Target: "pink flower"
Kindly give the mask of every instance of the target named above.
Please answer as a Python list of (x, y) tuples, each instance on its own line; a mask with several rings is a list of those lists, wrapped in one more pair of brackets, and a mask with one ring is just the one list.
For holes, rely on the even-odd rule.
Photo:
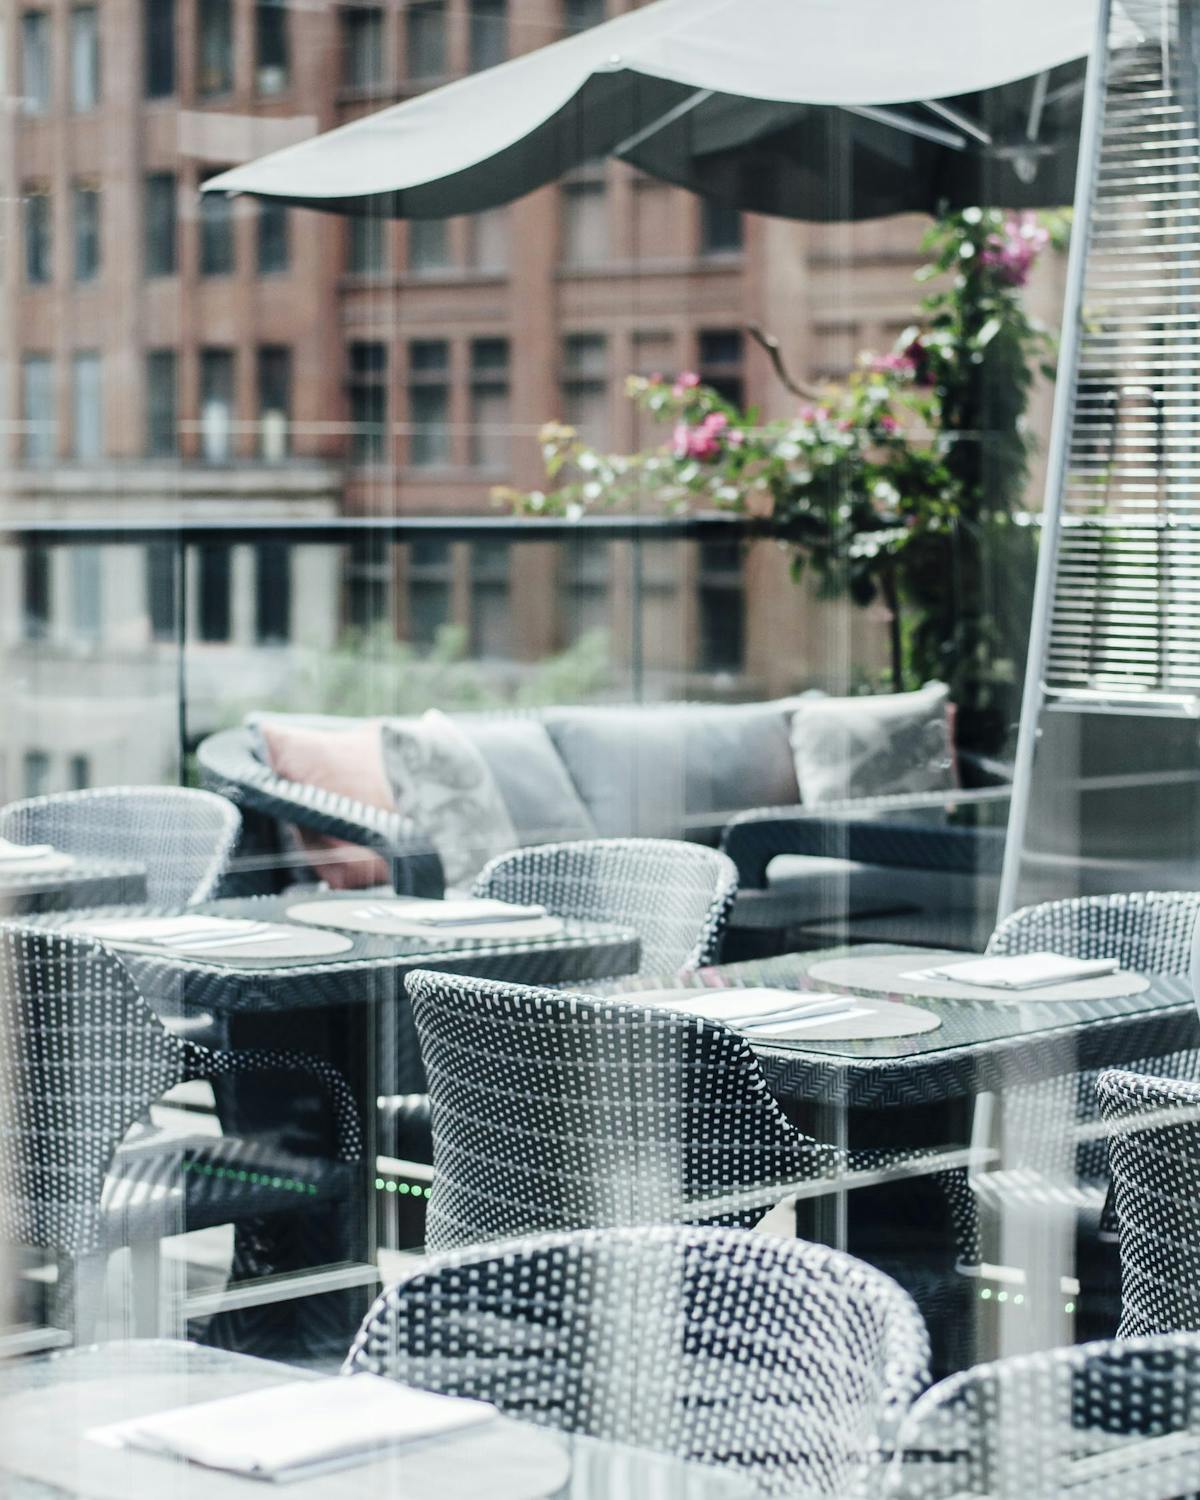
[(685, 396), (687, 392), (694, 389), (700, 385), (700, 377), (696, 372), (686, 371), (678, 375), (673, 387), (673, 394), (678, 398)]
[(909, 376), (916, 375), (916, 364), (907, 351), (902, 352), (893, 352), (872, 358), (869, 368), (875, 373)]
[(676, 457), (708, 461), (718, 458), (721, 450), (721, 441), (729, 420), (724, 414), (715, 412), (708, 414), (700, 424), (692, 427), (686, 423), (677, 423), (673, 433), (673, 449)]
[(800, 420), (806, 422), (812, 422), (816, 420), (816, 412), (814, 407), (807, 404), (799, 408), (798, 415)]
[(842, 418), (837, 425), (839, 430), (844, 432), (852, 429), (853, 424), (849, 418)]
[(661, 372), (654, 372), (648, 377), (650, 385), (661, 385), (664, 381), (664, 377)]
[(733, 448), (739, 448), (745, 443), (745, 434), (740, 428), (733, 428), (728, 431), (726, 435), (726, 440), (729, 446)]
[(880, 425), (883, 430), (888, 433), (895, 433), (899, 428), (899, 424), (895, 417), (885, 412), (880, 419)]
[(981, 263), (995, 270), (1002, 281), (1014, 286), (1024, 286), (1039, 255), (1049, 242), (1049, 232), (1038, 223), (1036, 216), (1032, 211), (1024, 211), (1005, 220), (1003, 232), (990, 235), (981, 256)]

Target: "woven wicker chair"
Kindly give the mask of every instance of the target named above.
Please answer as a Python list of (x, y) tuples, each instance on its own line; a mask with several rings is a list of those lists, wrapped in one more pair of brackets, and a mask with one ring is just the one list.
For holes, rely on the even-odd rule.
[[(1099, 1223), (1109, 1186), (1107, 1150), (1104, 1140), (1079, 1128), (1100, 1120), (1095, 1090), (1098, 1070), (1087, 1070), (1005, 1088), (1004, 1105), (1006, 1128), (1018, 1134), (1025, 1150), (1015, 1169), (984, 1172), (970, 1178), (975, 1201), (997, 1212), (1021, 1203), (1037, 1210), (1074, 1213), (1093, 1226)], [(1183, 976), (1189, 973), (1192, 932), (1200, 911), (1200, 891), (1123, 894), (1056, 901), (1018, 911), (998, 926), (986, 951), (994, 956), (1049, 951), (1080, 958), (1115, 957), (1125, 969)], [(1200, 1052), (1190, 1050), (1154, 1060), (1153, 1071), (1183, 1077), (1200, 1076)]]
[(612, 922), (634, 928), (641, 938), (640, 973), (659, 975), (673, 974), (717, 961), (722, 937), (737, 893), (737, 871), (727, 856), (703, 846), (668, 840), (625, 838), (588, 840), (522, 848), (493, 859), (475, 880), (474, 895), (519, 903), (538, 903), (557, 916)]
[(883, 1491), (888, 1500), (949, 1500), (976, 1495), (994, 1500), (1035, 1500), (1064, 1494), (1084, 1500), (1156, 1500), (1200, 1493), (1200, 1338), (1175, 1336), (1115, 1342), (1095, 1342), (1011, 1358), (971, 1369), (939, 1383), (917, 1400), (902, 1425)]
[(127, 859), (142, 864), (146, 869), (147, 899), (153, 905), (178, 906), (202, 901), (214, 895), (238, 837), (241, 817), (230, 801), (209, 792), (183, 788), (146, 786), (104, 788), (26, 799), (0, 809), (0, 836), (18, 844), (50, 844), (66, 854), (101, 859)]
[(1182, 1331), (1200, 1331), (1200, 1084), (1179, 1079), (1153, 1078), (1118, 1069), (1101, 1073), (1096, 1090), (1105, 1122), (1114, 1127), (1109, 1142), (1121, 1255), (1122, 1314), (1119, 1332), (1122, 1337)]
[[(88, 1336), (102, 1290), (108, 1253), (121, 1245), (135, 1248), (135, 1318), (142, 1333), (159, 1332), (158, 1247), (160, 1239), (189, 1230), (349, 1200), (354, 1178), (348, 1165), (361, 1159), (362, 1139), (355, 1105), (346, 1083), (330, 1065), (293, 1052), (213, 1051), (174, 1037), (141, 997), (127, 969), (114, 954), (95, 941), (12, 924), (0, 926), (0, 1236), (10, 1244), (53, 1252), (60, 1264), (57, 1320)], [(274, 1143), (205, 1136), (165, 1138), (146, 1123), (149, 1110), (170, 1087), (187, 1080), (284, 1071), (315, 1078), (334, 1111), (339, 1145), (334, 1162), (295, 1157)]]
[(842, 1162), (835, 1150), (813, 1142), (789, 1123), (766, 1088), (760, 1065), (744, 1039), (721, 1025), (624, 999), (587, 996), (418, 970), (407, 981), (433, 1102), (434, 1174), (427, 1221), (427, 1246), (433, 1251), (528, 1233), (602, 1227), (694, 1222), (752, 1225), (791, 1185), (833, 1174)]
[[(640, 972), (661, 975), (687, 971), (716, 960), (737, 890), (736, 871), (728, 857), (708, 848), (677, 841), (646, 839), (606, 839), (526, 847), (490, 861), (474, 885), (474, 895), (524, 904), (539, 903), (556, 916), (616, 923), (638, 931), (641, 941)], [(391, 1154), (407, 1161), (427, 1164), (432, 1161), (429, 1102), (426, 1094), (413, 1093), (380, 1099), (380, 1135)]]
[(420, 1387), (492, 1400), (510, 1415), (552, 1427), (748, 1471), (765, 1492), (852, 1496), (877, 1481), (883, 1445), (927, 1378), (927, 1343), (923, 1323), (908, 1296), (883, 1274), (842, 1252), (746, 1232), (659, 1228), (545, 1236), (436, 1257), (376, 1301), (350, 1351), (345, 1369), (392, 1376)]

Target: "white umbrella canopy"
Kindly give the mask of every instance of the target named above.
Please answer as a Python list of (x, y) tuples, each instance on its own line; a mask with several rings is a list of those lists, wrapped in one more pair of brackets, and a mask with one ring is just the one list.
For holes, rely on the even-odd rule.
[(745, 209), (802, 219), (837, 220), (976, 203), (1017, 207), (1062, 204), (1072, 197), (1083, 70), (1094, 39), (1097, 0), (660, 0), (599, 26), (224, 173), (205, 184), (205, 190), (248, 193), (330, 211), (431, 219), (493, 207), (527, 193), (588, 160), (614, 154), (657, 176)]

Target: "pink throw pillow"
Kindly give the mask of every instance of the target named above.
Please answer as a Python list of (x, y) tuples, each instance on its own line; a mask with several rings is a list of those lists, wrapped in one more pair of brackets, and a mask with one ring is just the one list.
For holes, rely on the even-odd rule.
[[(325, 730), (263, 719), (259, 727), (268, 762), (275, 774), (286, 780), (309, 785), (391, 812), (395, 805), (382, 757), (380, 720), (367, 720), (343, 730)], [(298, 827), (296, 832), (316, 874), (334, 889), (357, 889), (391, 882), (391, 873), (384, 859), (374, 852), (348, 842)]]

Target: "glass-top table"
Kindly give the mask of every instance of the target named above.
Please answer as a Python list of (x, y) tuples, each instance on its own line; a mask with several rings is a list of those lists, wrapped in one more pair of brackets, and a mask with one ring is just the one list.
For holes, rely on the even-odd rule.
[[(276, 1492), (270, 1484), (135, 1450), (107, 1448), (86, 1437), (91, 1429), (148, 1414), (316, 1376), (307, 1371), (196, 1345), (162, 1341), (130, 1341), (10, 1363), (0, 1369), (0, 1489), (9, 1500), (188, 1500), (257, 1500)], [(747, 1478), (734, 1472), (686, 1463), (667, 1456), (500, 1418), (491, 1423), (447, 1438), (402, 1447), (351, 1467), (287, 1483), (285, 1492), (297, 1500), (360, 1500), (367, 1495), (403, 1500), (628, 1500), (634, 1496), (666, 1500), (747, 1500), (758, 1492)]]

